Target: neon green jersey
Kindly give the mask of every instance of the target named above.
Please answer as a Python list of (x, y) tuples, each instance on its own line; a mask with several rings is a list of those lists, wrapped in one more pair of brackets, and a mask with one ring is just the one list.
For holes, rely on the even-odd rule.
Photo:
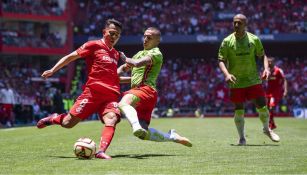
[(138, 67), (133, 67), (131, 75), (131, 86), (132, 88), (141, 85), (145, 84), (155, 89), (156, 89), (156, 81), (158, 76), (160, 72), (163, 61), (163, 56), (159, 49), (159, 48), (156, 47), (149, 50), (146, 50), (140, 51), (135, 55), (134, 55), (132, 59), (139, 59), (145, 56), (150, 56), (152, 61), (151, 64), (147, 65), (137, 68)]
[(236, 39), (234, 33), (226, 37), (221, 44), (218, 54), (218, 59), (224, 61), (227, 68), (230, 74), (233, 74), (236, 78), (236, 84), (229, 83), (229, 88), (243, 88), (262, 83), (257, 70), (256, 59), (258, 57), (262, 57), (264, 54), (264, 50), (262, 44), (260, 40), (257, 36), (247, 32), (246, 33), (245, 37), (241, 39)]

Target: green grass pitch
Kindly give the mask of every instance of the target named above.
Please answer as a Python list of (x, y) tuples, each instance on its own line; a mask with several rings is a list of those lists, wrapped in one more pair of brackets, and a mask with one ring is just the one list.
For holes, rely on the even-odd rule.
[(139, 140), (132, 135), (132, 131), (126, 120), (118, 124), (116, 133), (107, 153), (114, 158), (109, 161), (97, 159), (87, 160), (78, 160), (73, 153), (73, 144), (79, 138), (85, 136), (91, 138), (98, 144), (102, 124), (98, 121), (84, 122), (71, 129), (65, 129), (58, 126), (53, 126), (40, 130), (35, 127), (25, 127), (0, 130), (0, 174), (110, 174), (114, 175), (119, 174), (185, 174), (189, 175), (198, 174), (307, 174), (307, 120), (290, 118), (276, 118), (278, 126), (276, 131), (281, 137), (281, 143), (273, 143), (262, 132), (260, 119), (256, 118), (246, 118), (246, 124), (247, 146), (236, 146), (237, 140), (237, 133), (232, 118), (206, 118), (202, 119), (192, 118), (178, 118), (174, 119), (153, 119), (151, 126), (166, 132), (173, 127), (181, 134), (189, 138), (193, 143), (193, 147), (189, 148), (175, 143), (159, 143)]

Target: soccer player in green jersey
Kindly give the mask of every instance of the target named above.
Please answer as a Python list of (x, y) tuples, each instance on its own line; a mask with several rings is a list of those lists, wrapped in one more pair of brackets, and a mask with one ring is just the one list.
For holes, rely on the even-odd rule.
[(129, 91), (125, 92), (119, 104), (120, 109), (122, 114), (124, 114), (130, 123), (133, 129), (133, 134), (139, 138), (143, 140), (149, 140), (159, 142), (174, 142), (182, 144), (191, 148), (192, 144), (187, 138), (180, 136), (173, 128), (167, 133), (162, 132), (154, 128), (148, 128), (151, 120), (151, 114), (157, 102), (157, 98), (156, 81), (160, 71), (163, 61), (163, 57), (158, 47), (160, 41), (161, 33), (157, 28), (151, 27), (145, 31), (143, 44), (144, 50), (140, 51), (131, 58), (127, 58), (122, 52), (121, 57), (127, 63), (118, 68), (118, 75), (131, 70), (131, 88)]
[(260, 58), (264, 60), (264, 66), (263, 77), (268, 78), (270, 74), (267, 57), (266, 56), (260, 39), (256, 36), (246, 31), (247, 21), (247, 17), (241, 14), (234, 15), (233, 21), (234, 33), (231, 34), (224, 39), (220, 47), (218, 55), (219, 66), (225, 76), (225, 79), (228, 83), (230, 90), (230, 98), (235, 106), (234, 120), (236, 125), (239, 136), (239, 145), (246, 145), (246, 140), (244, 132), (244, 102), (251, 99), (256, 106), (260, 119), (263, 124), (263, 132), (273, 141), (278, 143), (280, 139), (279, 136), (272, 131), (269, 127), (269, 112), (266, 103), (265, 94), (263, 89), (261, 80), (258, 74), (256, 62), (256, 58)]

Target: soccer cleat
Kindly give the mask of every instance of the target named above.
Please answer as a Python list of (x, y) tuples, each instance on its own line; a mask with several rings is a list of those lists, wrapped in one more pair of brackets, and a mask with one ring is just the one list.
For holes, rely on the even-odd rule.
[(245, 146), (246, 144), (246, 139), (244, 138), (240, 138), (239, 141), (238, 146)]
[(170, 138), (173, 138), (174, 140), (174, 142), (179, 143), (183, 145), (188, 147), (192, 147), (192, 144), (188, 138), (180, 136), (175, 130), (176, 129), (172, 129), (170, 130), (169, 130), (168, 134), (170, 134)]
[(137, 129), (133, 131), (133, 135), (141, 139), (144, 139), (147, 135), (148, 132), (144, 129), (142, 128), (138, 128), (140, 129)]
[(41, 129), (47, 126), (53, 125), (52, 119), (57, 116), (59, 115), (56, 113), (54, 113), (50, 115), (49, 116), (42, 119), (37, 122), (37, 128)]
[(269, 137), (273, 142), (279, 142), (280, 141), (280, 137), (270, 129), (268, 130), (263, 130), (263, 133)]
[(111, 160), (112, 159), (111, 156), (110, 156), (106, 154), (102, 151), (98, 151), (95, 155), (95, 158), (102, 159)]

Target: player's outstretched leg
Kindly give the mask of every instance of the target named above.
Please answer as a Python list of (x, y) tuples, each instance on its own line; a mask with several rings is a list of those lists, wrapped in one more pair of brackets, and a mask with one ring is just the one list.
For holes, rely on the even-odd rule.
[(265, 107), (259, 108), (257, 110), (259, 114), (259, 117), (260, 119), (263, 124), (263, 133), (269, 137), (273, 142), (278, 142), (280, 141), (280, 137), (269, 128), (269, 112), (267, 106), (263, 106)]
[(140, 138), (140, 139), (153, 141), (158, 142), (172, 142), (179, 143), (183, 145), (188, 147), (192, 147), (192, 144), (190, 140), (185, 137), (180, 136), (175, 130), (176, 129), (172, 129), (167, 133), (162, 132), (154, 128), (149, 128), (149, 129), (145, 138)]
[(55, 125), (53, 124), (60, 125), (61, 125), (62, 122), (64, 117), (67, 115), (65, 114), (60, 114), (54, 113), (50, 115), (49, 116), (42, 119), (37, 122), (37, 128), (42, 129), (40, 128), (45, 128), (46, 126)]

